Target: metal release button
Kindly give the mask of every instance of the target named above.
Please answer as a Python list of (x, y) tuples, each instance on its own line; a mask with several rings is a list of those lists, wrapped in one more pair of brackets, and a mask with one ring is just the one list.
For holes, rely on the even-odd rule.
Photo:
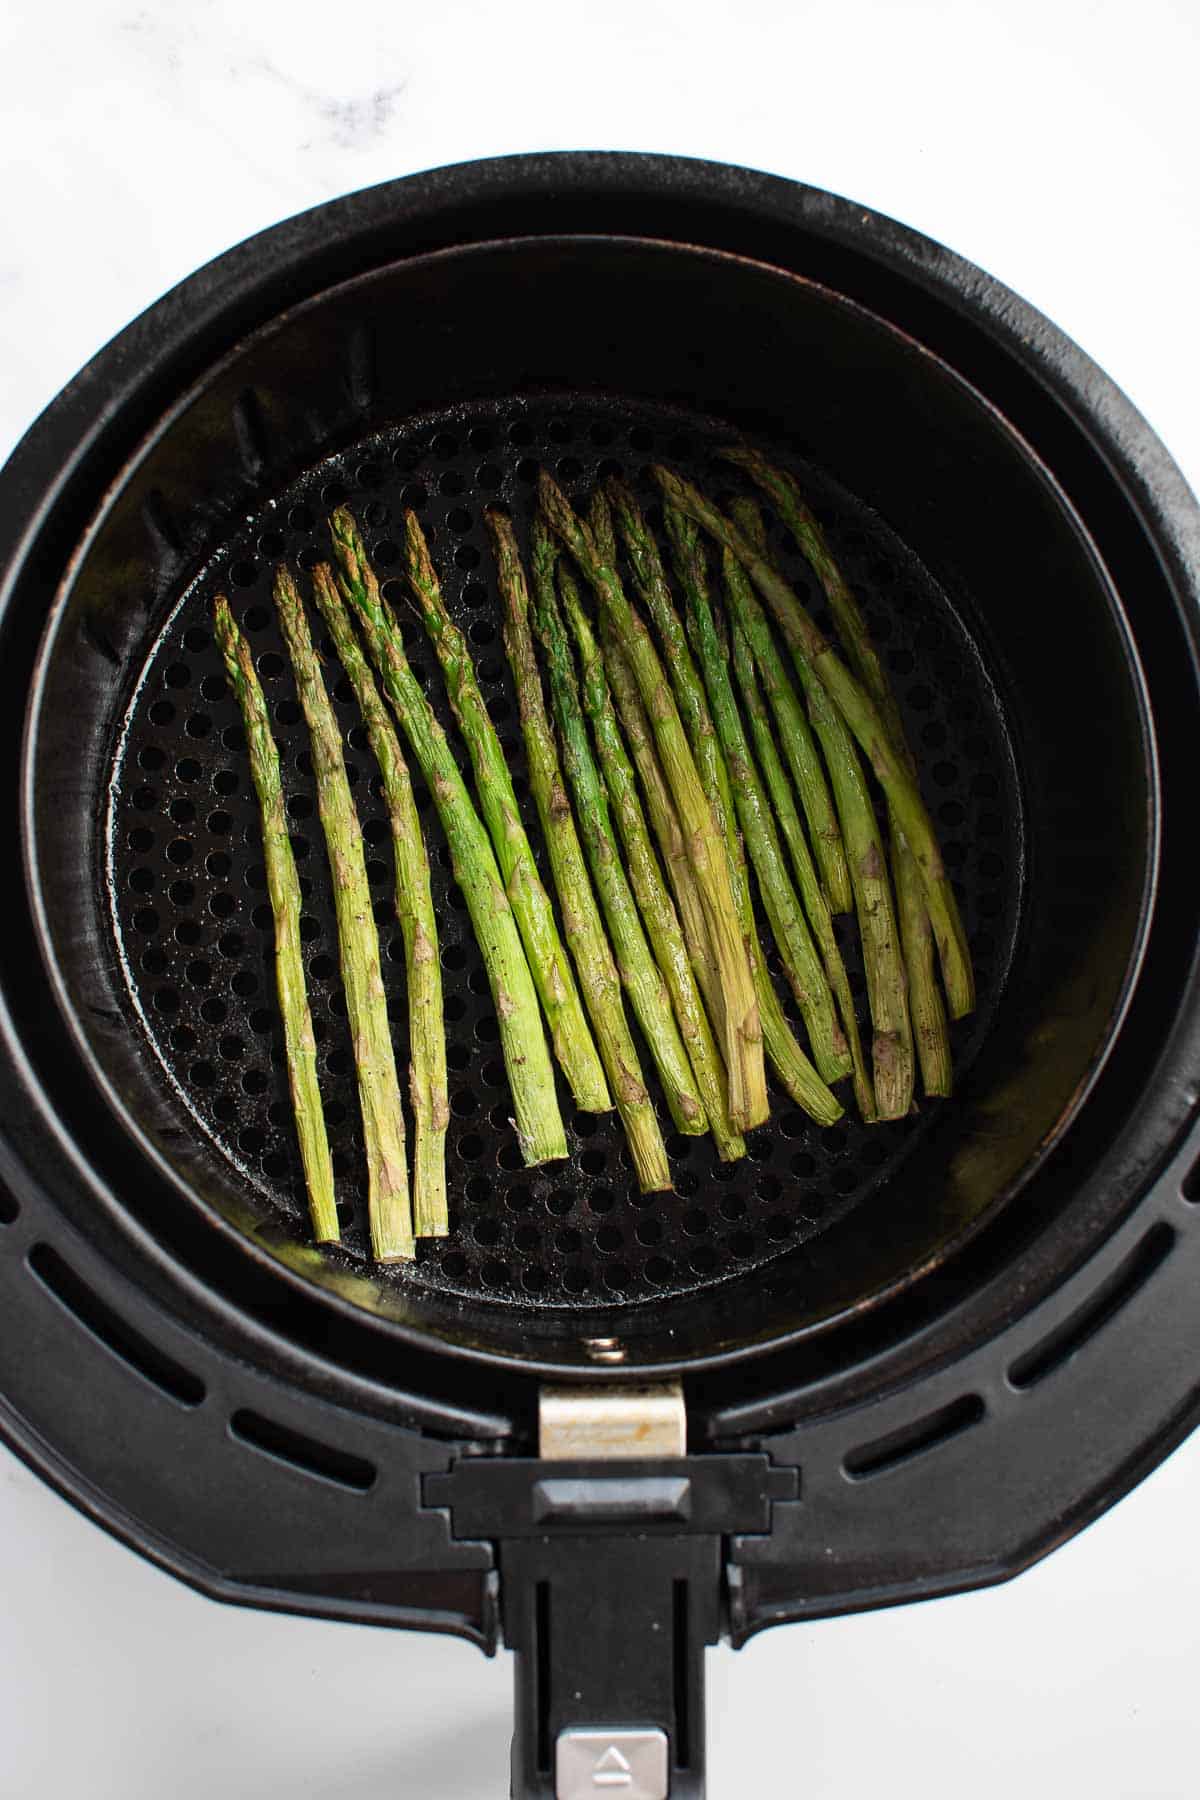
[(573, 1728), (560, 1732), (556, 1746), (556, 1800), (593, 1800), (608, 1795), (613, 1800), (668, 1800), (668, 1736), (660, 1729), (603, 1731), (598, 1729)]

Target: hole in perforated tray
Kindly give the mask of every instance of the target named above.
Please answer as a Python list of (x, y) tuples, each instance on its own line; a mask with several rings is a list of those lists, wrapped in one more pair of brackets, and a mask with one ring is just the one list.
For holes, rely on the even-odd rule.
[[(156, 642), (134, 700), (114, 785), (110, 848), (114, 925), (136, 1010), (169, 1081), (225, 1161), (305, 1237), (307, 1217), (274, 993), (271, 926), (257, 815), (240, 723), (208, 628), (212, 596), (225, 587), (248, 630), (273, 715), (304, 898), (302, 935), (339, 1195), (345, 1258), (367, 1261), (363, 1151), (330, 894), (305, 731), (270, 600), (272, 558), (318, 560), (330, 493), (343, 494), (365, 522), (427, 693), (450, 729), (442, 684), (391, 562), (405, 506), (419, 508), (452, 613), (467, 633), (532, 828), (516, 709), (497, 629), (499, 615), (482, 507), (497, 503), (528, 524), (531, 469), (544, 460), (581, 496), (600, 474), (619, 470), (634, 482), (659, 454), (721, 491), (731, 480), (711, 452), (730, 435), (717, 424), (676, 411), (552, 394), (412, 421), (320, 464), (215, 550)], [(415, 769), (414, 784), (429, 845), (446, 1003), (451, 1120), (447, 1141), (451, 1237), (422, 1245), (415, 1268), (380, 1270), (380, 1278), (523, 1306), (614, 1306), (698, 1290), (786, 1254), (886, 1185), (940, 1113), (934, 1104), (898, 1125), (867, 1129), (852, 1119), (821, 1133), (773, 1088), (773, 1117), (738, 1165), (720, 1165), (709, 1141), (675, 1136), (652, 1079), (677, 1186), (671, 1195), (638, 1194), (617, 1115), (575, 1114), (560, 1080), (570, 1162), (528, 1171), (516, 1150), (491, 998), (429, 794)], [(804, 478), (852, 583), (866, 599), (893, 672), (976, 954), (980, 1006), (955, 1032), (956, 1064), (963, 1071), (986, 1032), (1011, 954), (1019, 907), (1021, 817), (1009, 749), (994, 693), (959, 618), (919, 564), (868, 509), (812, 470)], [(391, 868), (387, 812), (348, 686), (330, 658), (327, 678), (364, 831), (398, 1063), (408, 1060), (403, 943), (390, 904)], [(855, 933), (846, 919), (838, 930), (863, 1016), (866, 1012)], [(778, 525), (771, 542), (799, 586), (805, 569)]]

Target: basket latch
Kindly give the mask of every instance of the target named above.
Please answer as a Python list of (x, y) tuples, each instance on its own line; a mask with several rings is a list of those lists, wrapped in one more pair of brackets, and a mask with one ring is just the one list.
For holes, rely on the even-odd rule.
[(674, 1388), (647, 1390), (597, 1390), (594, 1411), (584, 1390), (551, 1393), (543, 1409), (539, 1458), (460, 1457), (447, 1473), (425, 1476), (424, 1504), (448, 1510), (454, 1536), (496, 1544), (504, 1640), (515, 1656), (516, 1713), (511, 1790), (514, 1800), (699, 1800), (704, 1791), (704, 1650), (719, 1639), (725, 1615), (725, 1563), (729, 1537), (770, 1532), (773, 1503), (797, 1498), (798, 1474), (754, 1453), (686, 1455), (682, 1398)]

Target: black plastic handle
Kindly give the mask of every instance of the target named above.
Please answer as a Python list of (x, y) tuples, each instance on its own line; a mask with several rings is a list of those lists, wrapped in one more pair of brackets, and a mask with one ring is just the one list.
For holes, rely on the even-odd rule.
[[(719, 1639), (725, 1603), (724, 1575), (728, 1538), (770, 1534), (773, 1504), (797, 1499), (798, 1471), (774, 1466), (762, 1453), (726, 1453), (662, 1459), (558, 1461), (470, 1456), (424, 1479), (424, 1504), (448, 1511), (455, 1538), (486, 1539), (496, 1544), (504, 1640), (515, 1656), (515, 1718), (511, 1793), (515, 1800), (558, 1800), (557, 1775), (564, 1735), (589, 1734), (566, 1745), (576, 1769), (563, 1793), (612, 1797), (658, 1791), (674, 1800), (700, 1800), (704, 1792), (704, 1650)], [(650, 1788), (623, 1765), (648, 1749), (660, 1767)], [(624, 1734), (651, 1734), (653, 1743), (635, 1745)], [(661, 1767), (665, 1737), (665, 1788)]]
[(720, 1539), (713, 1536), (621, 1537), (525, 1539), (503, 1545), (501, 1575), (506, 1641), (515, 1654), (515, 1726), (512, 1757), (512, 1800), (554, 1800), (561, 1735), (583, 1730), (611, 1734), (613, 1749), (595, 1739), (596, 1793), (619, 1797), (625, 1788), (620, 1759), (623, 1734), (658, 1730), (666, 1735), (670, 1800), (700, 1800), (704, 1793), (704, 1650), (718, 1639), (722, 1564)]

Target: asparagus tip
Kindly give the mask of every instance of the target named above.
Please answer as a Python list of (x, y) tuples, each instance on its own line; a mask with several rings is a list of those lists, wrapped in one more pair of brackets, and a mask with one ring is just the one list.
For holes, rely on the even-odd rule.
[(356, 520), (348, 507), (343, 504), (335, 507), (328, 521), (331, 535), (335, 541), (354, 551), (356, 555), (361, 554), (362, 544)]
[(667, 496), (677, 502), (682, 496), (683, 485), (679, 476), (667, 466), (662, 464), (652, 464), (650, 468), (651, 476)]

